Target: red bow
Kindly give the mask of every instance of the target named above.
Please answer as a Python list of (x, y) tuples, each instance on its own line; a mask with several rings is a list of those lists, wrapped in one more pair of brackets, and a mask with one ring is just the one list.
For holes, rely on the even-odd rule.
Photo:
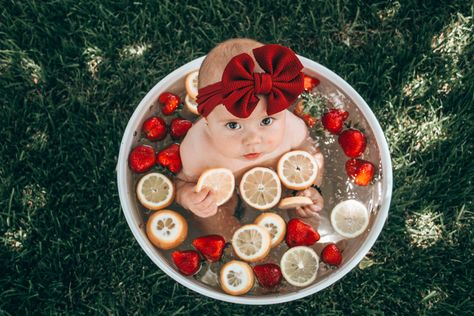
[(261, 73), (253, 72), (255, 65), (253, 59), (246, 53), (239, 54), (231, 59), (224, 70), (221, 81), (201, 88), (197, 97), (198, 109), (202, 116), (207, 116), (217, 105), (222, 104), (235, 116), (246, 119), (252, 113), (259, 101), (258, 94), (267, 95), (267, 114), (271, 115), (279, 112), (289, 107), (304, 90), (303, 66), (292, 50), (286, 47), (275, 44), (269, 44), (253, 50), (254, 58), (265, 72)]

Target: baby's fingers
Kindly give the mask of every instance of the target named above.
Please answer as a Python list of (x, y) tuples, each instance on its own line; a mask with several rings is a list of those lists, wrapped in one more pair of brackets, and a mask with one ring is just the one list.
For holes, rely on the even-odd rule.
[(198, 204), (202, 202), (208, 197), (211, 192), (210, 188), (206, 187), (204, 187), (198, 192), (194, 191), (194, 194), (191, 195), (191, 198), (194, 204)]

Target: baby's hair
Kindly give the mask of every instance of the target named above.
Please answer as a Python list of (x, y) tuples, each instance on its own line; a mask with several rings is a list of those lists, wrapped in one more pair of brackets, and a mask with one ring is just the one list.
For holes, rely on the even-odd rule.
[[(227, 64), (233, 57), (242, 53), (247, 53), (253, 58), (252, 50), (263, 45), (263, 44), (254, 40), (246, 38), (241, 38), (237, 39), (229, 39), (219, 44), (208, 53), (201, 66), (199, 71), (198, 84), (198, 89), (221, 80), (222, 74)], [(259, 68), (258, 64), (256, 64), (256, 70), (260, 69)]]

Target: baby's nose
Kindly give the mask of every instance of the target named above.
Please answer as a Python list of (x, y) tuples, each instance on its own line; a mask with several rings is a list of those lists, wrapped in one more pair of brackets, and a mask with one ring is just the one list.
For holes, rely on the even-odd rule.
[(243, 140), (243, 144), (248, 146), (249, 145), (253, 145), (261, 143), (261, 139), (260, 135), (256, 132), (252, 131), (249, 131), (245, 136)]

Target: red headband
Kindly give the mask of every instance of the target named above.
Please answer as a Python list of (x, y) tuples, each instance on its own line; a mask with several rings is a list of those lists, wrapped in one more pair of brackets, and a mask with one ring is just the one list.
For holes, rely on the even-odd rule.
[(221, 81), (199, 89), (197, 100), (199, 113), (206, 117), (217, 105), (222, 104), (235, 116), (246, 119), (252, 113), (259, 101), (257, 94), (268, 95), (267, 114), (271, 115), (279, 112), (289, 107), (304, 90), (303, 66), (292, 50), (286, 47), (275, 44), (271, 44), (253, 49), (254, 58), (265, 72), (259, 73), (253, 71), (255, 66), (253, 59), (246, 53), (239, 54), (231, 59), (224, 70)]

